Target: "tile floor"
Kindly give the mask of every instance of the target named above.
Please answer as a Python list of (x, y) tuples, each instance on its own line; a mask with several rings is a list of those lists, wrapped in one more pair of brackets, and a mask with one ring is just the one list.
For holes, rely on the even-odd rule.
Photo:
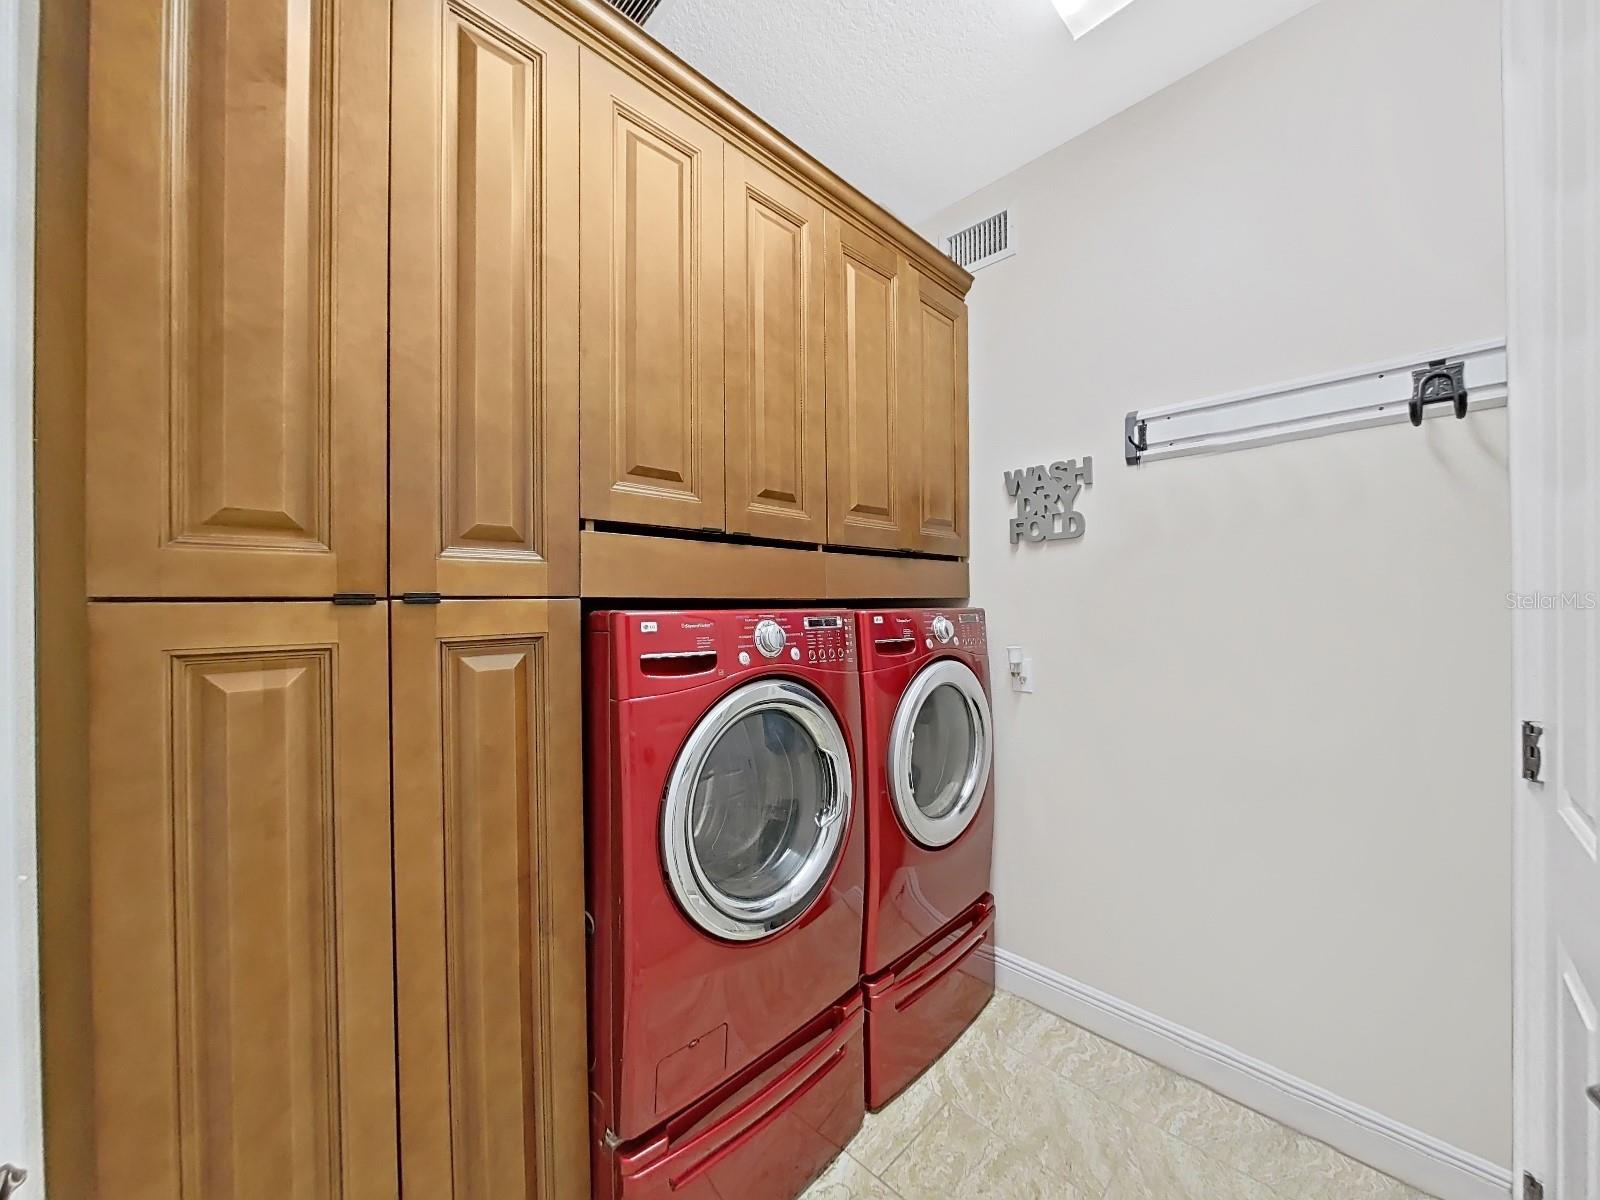
[(868, 1117), (864, 1130), (802, 1200), (1428, 1200), (1422, 1194), (1331, 1149), (1011, 995), (1000, 993), (945, 1058), (880, 1114)]

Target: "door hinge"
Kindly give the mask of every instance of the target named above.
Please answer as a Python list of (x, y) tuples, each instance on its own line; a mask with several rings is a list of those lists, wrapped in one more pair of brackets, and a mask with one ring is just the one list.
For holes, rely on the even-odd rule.
[(1521, 1200), (1544, 1200), (1544, 1188), (1542, 1183), (1530, 1173), (1524, 1173)]
[(1525, 720), (1522, 725), (1522, 775), (1525, 780), (1537, 782), (1541, 781), (1542, 765), (1542, 750), (1540, 745), (1544, 730), (1541, 724)]

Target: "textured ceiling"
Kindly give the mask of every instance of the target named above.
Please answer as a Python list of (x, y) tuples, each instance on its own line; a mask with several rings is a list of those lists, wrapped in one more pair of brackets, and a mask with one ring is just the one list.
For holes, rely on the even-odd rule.
[(655, 37), (863, 191), (909, 221), (918, 222), (1310, 7), (1313, 0), (1139, 0), (1076, 44), (1047, 0), (665, 0), (647, 28)]

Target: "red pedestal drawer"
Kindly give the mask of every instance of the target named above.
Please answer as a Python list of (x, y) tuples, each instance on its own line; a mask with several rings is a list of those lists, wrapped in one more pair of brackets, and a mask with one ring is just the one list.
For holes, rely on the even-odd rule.
[(859, 994), (847, 998), (735, 1081), (667, 1123), (663, 1130), (629, 1146), (613, 1147), (600, 1140), (595, 1147), (594, 1196), (598, 1200), (793, 1200), (819, 1175), (860, 1128), (864, 1117), (864, 1010)]
[(986, 897), (894, 967), (865, 983), (867, 1027), (867, 1107), (876, 1112), (913, 1082), (948, 1049), (984, 1008), (995, 990), (993, 957), (978, 953), (991, 940), (995, 917), (993, 897)]

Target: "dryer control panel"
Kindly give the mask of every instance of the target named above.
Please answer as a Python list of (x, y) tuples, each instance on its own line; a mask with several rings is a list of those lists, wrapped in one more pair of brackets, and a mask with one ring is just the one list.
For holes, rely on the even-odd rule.
[(898, 610), (865, 611), (860, 614), (860, 633), (864, 654), (869, 662), (909, 658), (920, 659), (946, 653), (982, 660), (987, 654), (986, 614), (980, 609), (911, 609)]

